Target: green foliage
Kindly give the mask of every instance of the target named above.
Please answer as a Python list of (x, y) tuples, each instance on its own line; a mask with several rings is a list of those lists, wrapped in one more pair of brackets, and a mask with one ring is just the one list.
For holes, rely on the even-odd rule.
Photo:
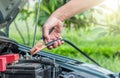
[[(112, 10), (108, 7), (104, 6), (106, 5), (102, 5), (94, 9), (93, 15), (94, 19), (95, 19), (97, 20), (92, 22), (96, 25), (94, 26), (99, 26), (100, 29), (105, 31), (101, 32), (105, 34), (103, 35), (107, 34), (114, 35), (119, 35), (120, 33), (120, 25), (119, 27), (120, 23), (119, 21), (120, 19), (120, 13), (119, 15), (120, 9), (120, 5), (118, 5), (118, 10), (116, 11), (110, 11)], [(107, 9), (109, 8), (109, 10)]]
[(83, 28), (90, 26), (94, 25), (93, 24), (92, 21), (94, 21), (95, 23), (96, 19), (94, 18), (93, 17), (93, 13), (94, 9), (91, 9), (83, 13), (79, 14), (76, 15), (65, 21), (65, 26), (69, 28), (69, 29), (74, 28), (77, 30), (78, 29), (82, 27)]
[[(120, 39), (119, 41), (120, 36), (112, 36), (112, 35), (101, 37), (98, 38), (98, 36), (94, 37), (93, 36), (92, 38), (93, 34), (85, 33), (80, 35), (78, 34), (82, 32), (78, 31), (75, 31), (71, 30), (70, 32), (69, 30), (69, 35), (67, 32), (65, 35), (65, 32), (63, 38), (65, 38), (71, 41), (78, 46), (83, 50), (89, 54), (90, 55), (94, 55), (92, 54), (98, 55), (102, 55), (107, 57), (111, 57), (112, 56), (120, 49), (119, 47), (120, 45), (118, 44), (120, 41)], [(61, 51), (62, 49), (62, 52), (65, 50), (71, 53), (71, 52), (75, 52), (74, 51), (77, 53), (75, 50), (73, 51), (73, 49), (68, 49), (71, 48), (67, 45), (63, 45), (65, 46), (61, 46), (65, 48), (60, 48), (59, 47), (58, 52), (57, 50), (54, 51), (57, 51), (58, 53), (59, 49)]]
[[(67, 0), (43, 0), (41, 3), (40, 9), (39, 26), (43, 26), (43, 25), (52, 13), (57, 9), (63, 5), (67, 2), (69, 1)], [(76, 15), (72, 17), (64, 22), (64, 26), (70, 28), (68, 29), (75, 27), (73, 28), (77, 29), (81, 27), (84, 27), (89, 26), (93, 23), (89, 22), (89, 21), (93, 16), (92, 12), (93, 14), (93, 9), (92, 9), (88, 11), (87, 11), (84, 13)], [(36, 18), (37, 8), (38, 10), (38, 3), (36, 3), (35, 10), (34, 11), (34, 15), (35, 17), (33, 18)], [(95, 22), (95, 19), (94, 20)]]
[[(82, 50), (87, 54), (97, 61), (99, 63), (104, 67), (109, 69), (115, 72), (116, 72), (120, 71), (116, 66), (120, 66), (120, 60), (119, 55), (120, 57), (119, 53), (120, 49), (119, 45), (120, 47), (119, 41), (120, 43), (120, 35), (115, 36), (111, 35), (110, 35), (99, 37), (96, 35), (96, 37), (93, 37), (94, 34), (91, 34), (89, 33), (93, 31), (89, 31), (87, 33), (85, 29), (85, 31), (81, 29), (81, 31), (69, 30), (69, 34), (67, 31), (62, 32), (65, 34), (63, 34), (63, 38), (64, 38), (70, 41), (80, 48)], [(68, 44), (64, 43), (64, 45), (61, 45), (61, 46), (57, 48), (52, 50), (47, 50), (46, 48), (46, 51), (51, 51), (53, 53), (65, 56), (71, 58), (72, 58), (86, 62), (92, 63), (82, 55), (80, 53), (70, 46)], [(116, 54), (117, 53), (119, 54)]]
[[(75, 28), (76, 30), (82, 27), (85, 27), (83, 28), (90, 26), (99, 26), (102, 28), (99, 28), (104, 30), (104, 32), (100, 32), (105, 35), (107, 34), (111, 34), (115, 35), (120, 34), (120, 30), (119, 21), (120, 16), (119, 14), (120, 8), (118, 8), (118, 11), (114, 12), (113, 11), (110, 15), (109, 12), (108, 7), (104, 6), (106, 5), (102, 5), (100, 6), (96, 7), (98, 8), (93, 8), (80, 14), (78, 14), (65, 21), (65, 22), (64, 26), (70, 28), (68, 29)], [(41, 2), (40, 11), (39, 22), (39, 26), (43, 26), (43, 25), (49, 17), (56, 9), (65, 4), (65, 3), (69, 1), (70, 0), (44, 0)], [(36, 15), (38, 7), (38, 3), (37, 2), (33, 10), (34, 11), (30, 11), (28, 8), (28, 5), (27, 8), (23, 9), (20, 14), (21, 15), (20, 19), (24, 20), (31, 16), (33, 14), (34, 14), (34, 18), (33, 20), (37, 19), (36, 18)], [(118, 7), (120, 7), (119, 4)]]
[(34, 13), (31, 9), (30, 11), (30, 4), (28, 2), (25, 7), (25, 8), (22, 9), (19, 14), (19, 18), (18, 19), (23, 21), (28, 19), (30, 17), (32, 17), (30, 16)]
[[(119, 23), (119, 15), (120, 17), (119, 13), (120, 9), (119, 7), (117, 12), (114, 12), (110, 14), (109, 14), (105, 12), (109, 11), (105, 5), (101, 5), (101, 6), (96, 7), (98, 8), (93, 8), (80, 14), (78, 14), (65, 21), (64, 26), (70, 28), (68, 29), (75, 28), (76, 30), (82, 27), (85, 27), (83, 28), (90, 26), (101, 26), (101, 28), (105, 30), (105, 32), (101, 32), (105, 35), (106, 34), (118, 34), (120, 33), (119, 30), (120, 30)], [(39, 26), (43, 26), (43, 25), (52, 13), (57, 9), (63, 5), (70, 0), (44, 0), (41, 2), (40, 9), (39, 24), (38, 22)], [(38, 3), (37, 2), (33, 10), (34, 11), (31, 11), (28, 9), (29, 6), (21, 11), (20, 15), (21, 15), (20, 19), (24, 20), (31, 16), (33, 14), (34, 14), (34, 18), (33, 20), (37, 19), (36, 18), (36, 15), (38, 7)]]
[(33, 11), (29, 11), (28, 9), (22, 9), (19, 15), (19, 20), (23, 20), (23, 21), (28, 19), (33, 13)]
[[(40, 9), (40, 15), (39, 19), (40, 17), (39, 22), (39, 26), (43, 26), (43, 25), (48, 18), (54, 11), (65, 3), (65, 0), (44, 0), (41, 2)], [(38, 8), (38, 4), (37, 2), (35, 8), (34, 13), (36, 19), (36, 13)]]

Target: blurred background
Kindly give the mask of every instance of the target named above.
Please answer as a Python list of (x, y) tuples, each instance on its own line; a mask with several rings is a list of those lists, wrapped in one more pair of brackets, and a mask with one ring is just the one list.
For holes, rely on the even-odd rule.
[[(120, 9), (120, 0), (106, 0), (106, 1), (97, 6), (94, 7), (80, 14), (78, 14), (65, 21), (64, 22), (63, 38), (64, 38), (70, 41), (76, 45), (82, 50), (84, 51), (90, 56), (103, 66), (103, 67), (115, 72), (120, 72), (119, 65), (120, 67), (120, 13), (119, 15)], [(38, 7), (38, 1), (36, 0), (29, 0), (24, 9), (22, 10), (21, 11), (13, 23), (11, 24), (10, 29), (10, 38), (11, 38), (22, 44), (32, 47), (34, 33), (35, 23)], [(39, 21), (37, 30), (37, 34), (35, 43), (36, 43), (40, 40), (42, 33), (41, 28), (47, 19), (55, 10), (69, 1), (70, 0), (43, 0), (42, 2), (41, 0), (40, 10)], [(52, 50), (45, 49), (45, 51), (51, 52), (57, 54), (82, 61), (90, 63), (92, 63), (88, 60), (73, 48), (70, 46), (66, 44), (64, 44), (57, 48)]]

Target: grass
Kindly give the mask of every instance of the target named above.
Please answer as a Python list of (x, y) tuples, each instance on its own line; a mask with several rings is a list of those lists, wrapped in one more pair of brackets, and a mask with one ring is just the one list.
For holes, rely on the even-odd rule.
[[(116, 72), (120, 72), (119, 65), (120, 67), (120, 57), (119, 59), (120, 53), (120, 35), (114, 36), (114, 35), (98, 36), (100, 35), (96, 32), (97, 33), (92, 33), (91, 34), (92, 30), (88, 31), (83, 29), (77, 30), (77, 31), (73, 29), (69, 30), (68, 29), (64, 29), (63, 34), (63, 38), (64, 38), (70, 41), (80, 48), (82, 50), (88, 54), (88, 55), (94, 59), (105, 68), (106, 68), (112, 71)], [(91, 63), (90, 61), (80, 54), (80, 53), (70, 46), (66, 44), (64, 44), (57, 48), (52, 50), (48, 50), (46, 49), (44, 50), (57, 54), (62, 55), (67, 57), (72, 58), (89, 63)], [(23, 43), (19, 35), (14, 26), (14, 24), (12, 24), (10, 28), (10, 37), (20, 43), (23, 44)], [(18, 22), (17, 20), (18, 27), (19, 25), (20, 30), (23, 34), (26, 41), (27, 42), (28, 38), (27, 40), (26, 28), (24, 23), (22, 22), (24, 21), (20, 21)], [(31, 44), (29, 46), (33, 45), (32, 44), (33, 37), (34, 27), (30, 25), (33, 25), (32, 22), (29, 23), (30, 27), (30, 37), (31, 35), (30, 40)], [(38, 28), (36, 41), (37, 43), (40, 38), (41, 36), (41, 30), (39, 29)]]

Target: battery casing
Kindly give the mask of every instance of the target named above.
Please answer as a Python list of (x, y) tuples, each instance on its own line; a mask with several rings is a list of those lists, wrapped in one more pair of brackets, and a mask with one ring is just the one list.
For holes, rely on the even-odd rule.
[(37, 63), (17, 63), (19, 64), (11, 65), (7, 66), (7, 68), (6, 73), (5, 71), (3, 75), (2, 73), (2, 78), (49, 78), (47, 77), (51, 78), (51, 68), (52, 70), (51, 66), (42, 66), (41, 64)]

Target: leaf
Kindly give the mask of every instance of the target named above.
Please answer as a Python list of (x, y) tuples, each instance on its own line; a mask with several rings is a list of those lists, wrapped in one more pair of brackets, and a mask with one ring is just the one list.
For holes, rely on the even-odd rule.
[(48, 18), (47, 16), (45, 17), (41, 17), (43, 18), (39, 20), (41, 21), (39, 22), (42, 27), (43, 25)]
[(45, 6), (41, 4), (41, 5), (40, 9), (44, 11), (50, 15), (51, 13), (49, 9)]

